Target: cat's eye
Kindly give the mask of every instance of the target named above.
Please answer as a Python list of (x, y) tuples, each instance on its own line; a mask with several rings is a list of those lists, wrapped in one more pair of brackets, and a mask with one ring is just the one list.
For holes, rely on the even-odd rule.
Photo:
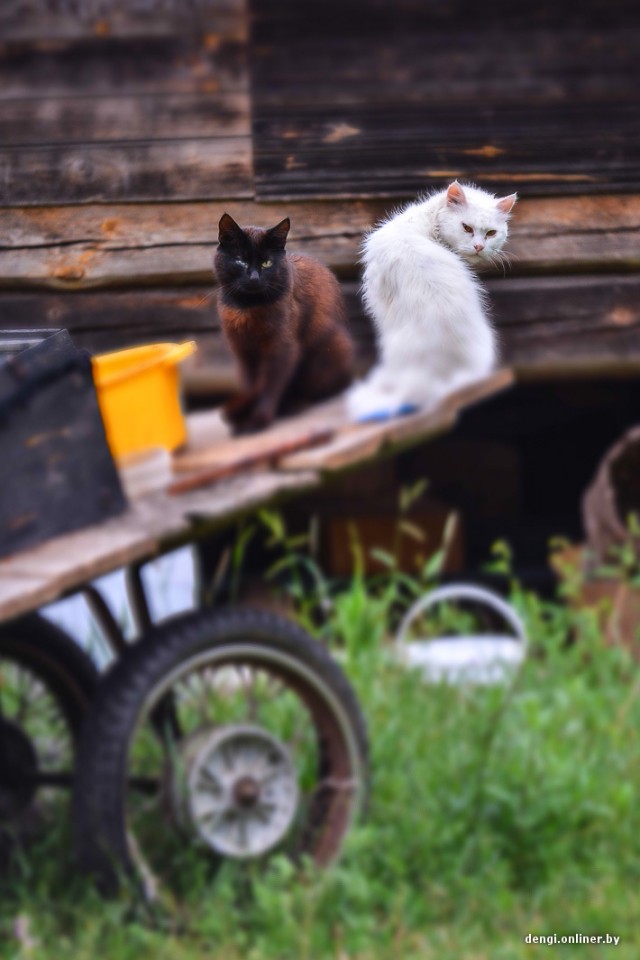
[(262, 268), (270, 268), (272, 265), (272, 260), (268, 259), (262, 262)]
[(473, 227), (465, 223), (462, 223), (463, 228), (467, 233), (472, 234), (474, 233)]
[(495, 229), (491, 229), (486, 232), (486, 236), (487, 238), (495, 236), (497, 232)]

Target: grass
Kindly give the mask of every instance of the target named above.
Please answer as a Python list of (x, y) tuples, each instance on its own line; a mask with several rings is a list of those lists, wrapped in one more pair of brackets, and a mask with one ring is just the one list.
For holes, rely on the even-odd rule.
[[(225, 868), (212, 887), (195, 881), (186, 905), (186, 923), (180, 931), (162, 928), (132, 913), (129, 896), (105, 903), (70, 869), (62, 837), (49, 837), (45, 846), (25, 859), (3, 895), (0, 935), (0, 957), (66, 960), (205, 960), (325, 960), (511, 960), (550, 955), (637, 960), (640, 936), (640, 807), (637, 788), (640, 771), (640, 676), (624, 649), (605, 647), (595, 614), (573, 611), (564, 602), (547, 603), (511, 583), (511, 597), (527, 622), (532, 650), (512, 689), (426, 686), (415, 673), (399, 668), (388, 654), (390, 633), (409, 597), (432, 579), (438, 563), (432, 561), (414, 581), (400, 576), (389, 556), (387, 574), (368, 581), (357, 562), (352, 583), (338, 590), (298, 563), (291, 549), (286, 562), (301, 618), (341, 655), (367, 717), (371, 743), (373, 786), (368, 819), (349, 836), (341, 862), (327, 872), (295, 871), (285, 859), (272, 858), (267, 869), (249, 876)], [(621, 938), (617, 948), (598, 945), (534, 946), (523, 942), (527, 935), (614, 935)], [(503, 547), (494, 564), (505, 571), (509, 560)], [(286, 533), (268, 516), (274, 538), (286, 539)], [(323, 623), (317, 627), (317, 600), (324, 610)]]

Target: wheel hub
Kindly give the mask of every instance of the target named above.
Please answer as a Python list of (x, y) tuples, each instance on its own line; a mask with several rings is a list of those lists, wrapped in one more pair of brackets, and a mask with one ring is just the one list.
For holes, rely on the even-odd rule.
[(2, 777), (0, 784), (0, 821), (13, 819), (30, 804), (37, 789), (37, 756), (31, 740), (17, 724), (0, 716), (0, 770)]
[(177, 798), (180, 811), (200, 839), (218, 854), (231, 858), (244, 859), (259, 857), (271, 850), (284, 838), (294, 820), (299, 798), (296, 772), (288, 750), (284, 744), (258, 726), (239, 725), (198, 732), (182, 746), (183, 796)]
[(235, 803), (242, 808), (249, 808), (254, 806), (259, 802), (260, 796), (260, 783), (252, 777), (246, 776), (236, 781), (233, 790)]

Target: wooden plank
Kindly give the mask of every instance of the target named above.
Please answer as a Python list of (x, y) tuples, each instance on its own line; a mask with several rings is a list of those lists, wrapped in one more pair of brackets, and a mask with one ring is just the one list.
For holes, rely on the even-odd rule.
[(38, 607), (76, 589), (82, 584), (137, 560), (153, 556), (164, 542), (170, 542), (188, 533), (190, 523), (181, 507), (163, 494), (154, 494), (147, 497), (136, 499), (125, 514), (107, 522), (89, 527), (75, 533), (53, 538), (37, 547), (0, 560), (0, 621)]
[[(470, 384), (452, 393), (443, 401), (442, 408), (446, 409), (456, 416), (468, 407), (476, 404), (514, 385), (515, 378), (512, 370), (505, 366), (496, 370), (488, 377)], [(396, 439), (396, 434), (392, 434), (392, 439)]]
[[(243, 201), (219, 201), (198, 203), (65, 206), (57, 208), (16, 208), (1, 210), (2, 234), (0, 241), (0, 286), (23, 287), (43, 286), (71, 290), (129, 285), (212, 283), (211, 262), (217, 238), (217, 223), (225, 207), (242, 224), (272, 225), (287, 214), (292, 218), (290, 249), (320, 258), (344, 278), (357, 276), (359, 248), (364, 232), (395, 206), (387, 201), (302, 202), (262, 204)], [(556, 272), (640, 270), (640, 194), (550, 198), (523, 198), (516, 207), (506, 253), (512, 257), (510, 272), (517, 275), (552, 270)]]
[[(637, 171), (640, 62), (636, 54), (640, 35), (640, 17), (625, 0), (613, 0), (605, 22), (594, 6), (586, 6), (580, 19), (559, 16), (557, 6), (544, 0), (534, 7), (497, 5), (479, 15), (469, 3), (379, 5), (363, 19), (349, 3), (338, 10), (333, 2), (322, 10), (257, 0), (251, 6), (254, 17), (252, 39), (256, 183), (259, 198), (316, 196), (399, 196), (458, 177), (525, 189), (530, 193), (583, 192), (637, 188)], [(329, 11), (339, 19), (338, 31)]]
[(165, 289), (152, 288), (129, 291), (111, 290), (98, 293), (52, 293), (28, 294), (6, 291), (0, 292), (0, 328), (66, 327), (74, 336), (95, 335), (98, 349), (107, 348), (110, 342), (116, 343), (123, 336), (169, 338), (183, 329), (201, 334), (221, 330), (215, 303), (215, 291), (210, 287), (181, 287)]
[[(255, 139), (255, 177), (257, 198), (291, 200), (301, 197), (396, 197), (433, 187), (441, 189), (454, 178), (495, 185), (499, 191), (518, 190), (531, 194), (600, 192), (614, 190), (637, 191), (640, 187), (637, 159), (640, 149), (637, 105), (611, 102), (599, 110), (592, 104), (586, 104), (582, 113), (573, 107), (551, 119), (550, 104), (542, 104), (538, 111), (521, 103), (512, 110), (497, 103), (486, 105), (492, 122), (477, 123), (477, 105), (443, 111), (440, 118), (427, 113), (423, 103), (413, 111), (399, 103), (390, 107), (387, 119), (377, 113), (368, 118), (361, 112), (327, 106), (322, 120), (305, 123), (285, 117), (269, 138)], [(342, 146), (326, 140), (332, 130), (356, 130)], [(609, 149), (593, 156), (588, 147), (600, 136)], [(287, 134), (293, 125), (301, 132), (294, 138)], [(571, 138), (565, 133), (570, 122), (572, 126)]]
[(279, 420), (258, 434), (236, 437), (231, 437), (229, 428), (223, 420), (219, 410), (215, 410), (192, 414), (188, 418), (189, 441), (184, 451), (176, 454), (173, 459), (173, 468), (176, 473), (188, 473), (210, 467), (232, 467), (249, 457), (268, 458), (285, 445), (297, 443), (310, 434), (333, 432), (344, 423), (343, 405), (340, 399), (317, 405), (302, 413)]
[[(319, 483), (319, 469), (325, 472), (341, 469), (392, 450), (407, 443), (416, 443), (451, 426), (461, 408), (507, 385), (511, 380), (509, 371), (498, 371), (493, 378), (456, 393), (440, 410), (385, 424), (366, 426), (348, 426), (337, 440), (323, 447), (286, 457), (281, 464), (283, 472), (266, 471), (224, 479), (208, 490), (198, 490), (173, 498), (162, 492), (137, 499), (126, 515), (71, 535), (55, 538), (36, 548), (0, 561), (0, 619), (5, 619), (52, 600), (84, 583), (121, 566), (152, 555), (162, 547), (186, 540), (259, 505), (311, 489)], [(252, 445), (253, 450), (274, 450), (274, 437), (292, 436), (293, 428), (309, 431), (309, 424), (340, 424), (343, 419), (343, 399), (337, 398), (288, 421), (277, 424), (262, 436), (233, 441), (240, 446)], [(219, 436), (222, 427), (216, 412), (190, 417), (192, 446), (206, 451), (211, 438)], [(196, 518), (206, 526), (194, 532), (190, 527), (190, 520)], [(317, 469), (310, 469), (314, 458)]]
[(46, 581), (48, 590), (53, 595), (58, 595), (78, 583), (95, 578), (109, 571), (153, 552), (157, 545), (156, 540), (136, 523), (133, 511), (129, 514), (105, 523), (89, 527), (76, 533), (54, 538), (31, 550), (24, 551), (0, 561), (0, 578)]
[(326, 429), (316, 429), (298, 433), (286, 441), (267, 443), (264, 437), (256, 437), (253, 445), (243, 456), (232, 459), (227, 457), (225, 461), (210, 463), (181, 476), (170, 485), (167, 492), (171, 495), (179, 495), (214, 484), (230, 477), (254, 471), (259, 468), (265, 470), (274, 466), (280, 458), (290, 455), (300, 450), (304, 450), (325, 444), (333, 437), (334, 431)]
[[(300, 197), (403, 196), (408, 189), (415, 194), (428, 187), (442, 187), (455, 178), (496, 184), (499, 190), (516, 189), (533, 193), (606, 191), (612, 189), (639, 190), (640, 180), (635, 159), (640, 151), (639, 110), (636, 103), (608, 98), (605, 106), (588, 101), (557, 106), (555, 101), (489, 102), (478, 94), (484, 107), (480, 115), (475, 97), (467, 105), (396, 102), (381, 110), (375, 98), (370, 105), (339, 108), (329, 102), (313, 116), (301, 105), (298, 112), (284, 108), (279, 115), (262, 121), (258, 112), (255, 142), (256, 191), (259, 198), (291, 199)], [(612, 146), (607, 155), (589, 152), (588, 147), (599, 137)], [(341, 131), (351, 131), (339, 142), (333, 142), (332, 131), (339, 137)]]
[(261, 506), (271, 505), (315, 488), (320, 482), (319, 475), (312, 471), (301, 471), (294, 474), (286, 474), (270, 471), (231, 478), (222, 481), (211, 488), (193, 491), (179, 498), (184, 514), (195, 520), (205, 521), (209, 530), (222, 523), (226, 524), (232, 520)]
[(46, 580), (38, 578), (15, 577), (0, 577), (0, 622), (11, 619), (19, 614), (43, 605), (48, 600), (49, 594)]
[(83, 38), (77, 42), (61, 42), (47, 38), (27, 44), (0, 42), (0, 100), (35, 98), (92, 96), (125, 94), (129, 95), (195, 93), (218, 93), (249, 90), (244, 38), (237, 30), (228, 35), (218, 30), (195, 36), (174, 35), (170, 38), (118, 39), (101, 37)]
[[(303, 23), (320, 33), (333, 34), (337, 16), (344, 14), (344, 33), (358, 31), (365, 36), (382, 29), (389, 30), (401, 17), (400, 23), (418, 27), (424, 22), (424, 3), (420, 0), (397, 0), (392, 6), (385, 4), (373, 4), (367, 7), (367, 16), (363, 18), (361, 3), (348, 0), (330, 0), (308, 7), (297, 0), (265, 0), (252, 8), (254, 18), (284, 29), (287, 25)], [(638, 7), (633, 0), (612, 0), (605, 11), (597, 0), (585, 0), (580, 10), (565, 8), (547, 0), (541, 0), (536, 7), (536, 22), (544, 27), (578, 24), (594, 21), (600, 25), (632, 19)], [(461, 17), (472, 28), (486, 23), (488, 13), (471, 0), (452, 0), (447, 3), (439, 3), (432, 8), (431, 16), (434, 24), (459, 25)], [(507, 30), (530, 23), (529, 7), (513, 4), (506, 0), (495, 0), (491, 8)]]
[(560, 333), (544, 340), (539, 335), (532, 341), (520, 336), (512, 343), (510, 352), (514, 369), (519, 378), (526, 379), (620, 376), (637, 375), (640, 370), (640, 353), (638, 349), (640, 330), (597, 331), (590, 333), (588, 337), (574, 334), (569, 335)]
[[(319, 482), (318, 476), (312, 472), (284, 475), (270, 471), (223, 480), (212, 488), (174, 497), (159, 493), (137, 499), (126, 516), (67, 536), (54, 538), (39, 547), (0, 561), (0, 621), (7, 620), (50, 602), (92, 580), (124, 565), (153, 556), (162, 549), (171, 549), (179, 542), (187, 542), (253, 509), (309, 490)], [(198, 521), (197, 529), (191, 525), (194, 519)]]
[[(104, 245), (105, 249), (127, 249), (186, 244), (192, 246), (217, 244), (218, 222), (222, 212), (219, 201), (151, 204), (146, 203), (73, 206), (13, 208), (3, 211), (2, 247), (25, 248), (87, 242)], [(333, 202), (300, 202), (286, 208), (280, 203), (259, 203), (239, 200), (232, 203), (227, 209), (239, 223), (272, 226), (287, 213), (292, 221), (289, 244), (297, 244), (315, 240), (337, 240), (341, 234), (360, 239), (363, 231), (388, 211), (388, 204), (384, 202), (337, 201)], [(620, 220), (620, 226), (640, 226), (640, 196), (626, 198), (623, 205), (618, 197), (600, 198), (604, 206), (601, 216), (609, 216), (611, 229)], [(555, 210), (553, 205), (545, 209), (545, 216), (553, 223)], [(572, 218), (577, 229), (580, 223), (580, 210)]]
[[(500, 370), (490, 377), (454, 393), (438, 408), (427, 413), (422, 412), (380, 423), (345, 426), (330, 443), (284, 457), (278, 464), (281, 470), (315, 470), (325, 473), (336, 472), (374, 458), (388, 454), (408, 444), (417, 444), (451, 429), (463, 409), (504, 389), (513, 383), (513, 376), (510, 370)], [(343, 424), (347, 413), (343, 412)]]
[(0, 203), (8, 205), (115, 200), (183, 199), (210, 198), (213, 184), (218, 195), (225, 197), (249, 197), (252, 193), (252, 170), (251, 145), (249, 137), (230, 137), (210, 140), (184, 140), (172, 142), (142, 142), (112, 145), (62, 145), (50, 147), (6, 148), (0, 150)]
[[(597, 90), (603, 64), (606, 77), (606, 94), (629, 94), (629, 77), (636, 70), (636, 57), (625, 29), (613, 22), (594, 39), (592, 30), (584, 24), (563, 23), (561, 30), (552, 31), (541, 22), (527, 24), (526, 40), (513, 28), (507, 43), (503, 43), (504, 31), (486, 14), (480, 27), (491, 42), (478, 44), (478, 32), (469, 30), (469, 22), (456, 24), (453, 37), (442, 20), (443, 6), (438, 13), (440, 23), (429, 30), (401, 31), (400, 42), (394, 42), (380, 30), (331, 30), (329, 39), (323, 31), (295, 30), (293, 16), (284, 27), (278, 23), (278, 35), (294, 29), (297, 37), (286, 58), (280, 56), (279, 36), (275, 36), (271, 11), (265, 17), (256, 9), (261, 54), (254, 66), (256, 95), (262, 103), (279, 108), (286, 93), (289, 105), (325, 103), (336, 88), (333, 71), (327, 71), (328, 49), (344, 82), (335, 101), (337, 105), (366, 103), (375, 95), (382, 109), (402, 96), (409, 102), (432, 97), (438, 102), (446, 99), (468, 99), (478, 92), (480, 76), (483, 92), (508, 98), (539, 95), (558, 98), (571, 92), (576, 100)], [(494, 55), (498, 42), (502, 48), (499, 59)], [(381, 55), (372, 57), (372, 48)]]
[[(79, 288), (136, 283), (149, 284), (168, 277), (177, 282), (210, 282), (212, 277), (212, 256), (217, 243), (218, 221), (225, 208), (242, 224), (274, 225), (287, 214), (292, 218), (290, 249), (318, 256), (332, 266), (353, 271), (363, 232), (386, 211), (382, 204), (301, 204), (291, 209), (278, 204), (264, 205), (229, 199), (198, 203), (150, 204), (47, 208), (18, 208), (1, 211), (3, 230), (0, 246), (0, 284), (43, 284), (65, 288)], [(640, 197), (637, 216), (640, 222)]]
[[(516, 366), (520, 374), (554, 358), (562, 363), (570, 359), (576, 373), (582, 363), (589, 369), (597, 355), (620, 364), (637, 364), (640, 359), (640, 274), (606, 274), (599, 276), (560, 276), (490, 279), (487, 285), (495, 323), (498, 329), (505, 363)], [(0, 296), (0, 328), (68, 327), (77, 344), (97, 353), (145, 342), (197, 339), (199, 349), (184, 377), (201, 392), (231, 390), (238, 385), (235, 363), (222, 337), (212, 289), (187, 287), (168, 290), (111, 291), (102, 293), (42, 294), (6, 292)], [(374, 361), (376, 353), (373, 330), (363, 311), (357, 283), (344, 284), (352, 333), (356, 341), (359, 369), (363, 370)]]
[(111, 0), (107, 3), (84, 2), (76, 5), (44, 3), (39, 0), (14, 0), (0, 8), (0, 35), (6, 40), (21, 41), (46, 38), (60, 39), (114, 36), (132, 37), (173, 36), (177, 33), (187, 33), (208, 27), (213, 23), (221, 30), (229, 32), (244, 22), (245, 12), (244, 0), (201, 0), (189, 6), (189, 16), (185, 17), (184, 4), (178, 0), (165, 0), (161, 3), (142, 3)]
[[(317, 427), (330, 428), (340, 424), (343, 419), (343, 397), (335, 397), (312, 406), (298, 414), (278, 420), (260, 435), (272, 436), (277, 439), (286, 439), (290, 437), (292, 428), (299, 427), (306, 429)], [(213, 443), (223, 442), (230, 438), (229, 428), (223, 420), (219, 408), (191, 413), (187, 418), (189, 430), (189, 439), (187, 449), (194, 452), (203, 451)], [(234, 444), (252, 438), (235, 438)]]
[(568, 333), (586, 333), (598, 329), (617, 329), (636, 326), (640, 321), (640, 275), (607, 274), (599, 276), (555, 276), (531, 278), (513, 278), (503, 282), (492, 282), (488, 285), (494, 308), (495, 321), (507, 337), (515, 326), (531, 332), (537, 328), (541, 334), (556, 335), (564, 327)]
[(250, 134), (249, 98), (245, 92), (218, 92), (167, 94), (150, 95), (102, 96), (47, 97), (13, 100), (0, 100), (0, 124), (5, 142), (13, 146), (103, 142), (166, 140), (246, 136)]
[(335, 439), (325, 446), (302, 452), (283, 458), (279, 463), (279, 469), (286, 471), (317, 470), (323, 473), (336, 472), (356, 464), (374, 459), (379, 453), (383, 444), (384, 432), (378, 424), (347, 427), (338, 434)]
[(386, 456), (408, 445), (414, 445), (430, 437), (438, 435), (449, 430), (453, 427), (464, 410), (512, 386), (515, 381), (514, 372), (508, 368), (501, 368), (487, 378), (456, 391), (446, 398), (440, 406), (430, 413), (420, 413), (404, 418), (400, 418), (390, 423), (384, 439), (384, 451)]

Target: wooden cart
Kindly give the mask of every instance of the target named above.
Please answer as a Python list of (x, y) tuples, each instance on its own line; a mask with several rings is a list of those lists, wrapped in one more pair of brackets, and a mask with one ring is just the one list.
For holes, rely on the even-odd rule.
[[(382, 423), (347, 426), (341, 399), (278, 423), (258, 436), (230, 439), (217, 411), (189, 417), (190, 445), (175, 458), (175, 480), (168, 490), (138, 497), (122, 516), (0, 561), (0, 824), (5, 834), (29, 832), (35, 803), (72, 791), (75, 846), (81, 865), (111, 889), (127, 871), (140, 879), (148, 897), (170, 888), (179, 893), (180, 865), (197, 856), (212, 869), (225, 859), (254, 860), (278, 848), (328, 864), (337, 854), (347, 831), (362, 809), (368, 789), (367, 741), (364, 722), (352, 686), (327, 651), (299, 628), (281, 617), (245, 608), (202, 609), (154, 625), (140, 572), (146, 562), (181, 545), (196, 542), (239, 516), (317, 487), (329, 475), (423, 442), (450, 429), (465, 407), (511, 384), (511, 372), (503, 369), (487, 380), (452, 396), (436, 411)], [(74, 641), (35, 612), (42, 605), (79, 591), (85, 595), (114, 653), (115, 663), (102, 677)], [(94, 579), (124, 567), (138, 641), (128, 643)], [(50, 705), (40, 713), (39, 703), (46, 698)]]

